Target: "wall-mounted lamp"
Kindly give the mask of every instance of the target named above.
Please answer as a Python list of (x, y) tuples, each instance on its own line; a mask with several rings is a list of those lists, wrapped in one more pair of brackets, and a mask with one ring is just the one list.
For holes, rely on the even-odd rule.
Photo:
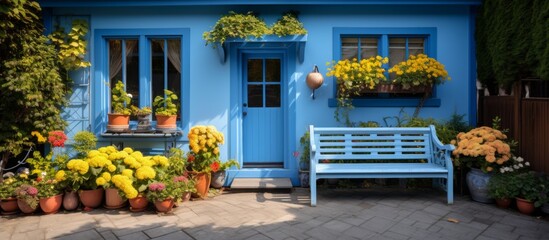
[(309, 88), (312, 89), (313, 93), (312, 94), (312, 99), (315, 99), (315, 95), (314, 94), (315, 90), (322, 86), (323, 82), (324, 79), (322, 75), (319, 71), (317, 65), (314, 65), (314, 67), (313, 71), (308, 74), (306, 78), (306, 82)]

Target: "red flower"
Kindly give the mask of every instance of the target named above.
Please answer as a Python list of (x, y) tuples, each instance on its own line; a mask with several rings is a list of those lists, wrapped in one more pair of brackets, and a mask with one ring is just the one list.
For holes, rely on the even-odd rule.
[(219, 162), (216, 161), (212, 163), (210, 167), (211, 168), (213, 172), (217, 172), (218, 171), (220, 166)]
[(51, 131), (50, 133), (49, 131), (48, 142), (54, 147), (64, 147), (65, 145), (65, 141), (67, 140), (67, 136), (65, 135), (63, 131)]
[(189, 154), (188, 157), (188, 162), (193, 162), (195, 159), (194, 155)]

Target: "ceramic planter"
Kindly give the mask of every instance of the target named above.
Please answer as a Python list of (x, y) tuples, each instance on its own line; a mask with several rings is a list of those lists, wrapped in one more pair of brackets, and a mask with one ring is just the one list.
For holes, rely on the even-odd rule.
[(466, 174), (466, 180), (472, 199), (475, 201), (483, 203), (493, 203), (494, 199), (489, 196), (488, 192), (488, 188), (487, 186), (490, 179), (491, 175), (483, 172), (479, 169), (473, 168)]
[(509, 208), (512, 202), (512, 199), (510, 198), (497, 198), (495, 199), (496, 205), (497, 207), (505, 209)]
[(156, 129), (158, 130), (165, 131), (172, 131), (177, 129), (176, 121), (177, 117), (176, 115), (170, 116), (156, 115), (157, 123)]
[(63, 197), (63, 208), (66, 210), (71, 211), (77, 209), (79, 204), (79, 200), (78, 195), (76, 191), (66, 191)]
[(226, 178), (226, 171), (218, 171), (213, 173), (212, 173), (210, 186), (213, 188), (219, 189), (222, 188), (225, 182)]

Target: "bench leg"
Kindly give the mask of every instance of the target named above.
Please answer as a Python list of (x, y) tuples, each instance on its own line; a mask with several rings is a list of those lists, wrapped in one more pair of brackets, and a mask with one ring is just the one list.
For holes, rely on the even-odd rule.
[(447, 198), (448, 204), (453, 204), (454, 199), (453, 196), (454, 192), (453, 194), (453, 176), (448, 176), (447, 181), (446, 187), (447, 193)]
[(316, 198), (316, 190), (317, 192), (316, 185), (316, 179), (312, 179), (311, 177), (310, 182), (310, 197), (311, 205), (312, 207), (316, 206), (317, 199)]

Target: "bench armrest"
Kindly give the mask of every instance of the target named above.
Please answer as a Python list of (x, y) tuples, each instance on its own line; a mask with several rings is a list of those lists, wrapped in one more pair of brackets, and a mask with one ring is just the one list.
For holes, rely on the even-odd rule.
[(314, 127), (315, 126), (311, 125), (309, 127), (309, 132), (310, 140), (309, 138), (310, 144), (310, 166), (312, 169), (314, 164), (316, 166), (315, 158), (316, 152), (316, 146), (314, 136), (315, 136), (314, 131)]
[[(442, 142), (438, 139), (434, 125), (430, 125), (431, 137), (431, 141), (432, 139), (434, 153), (436, 158), (439, 153), (443, 159), (446, 168), (450, 170), (453, 166), (451, 158), (452, 153), (455, 148), (455, 146), (451, 144), (442, 144)], [(435, 161), (435, 164), (437, 164), (437, 161)]]

